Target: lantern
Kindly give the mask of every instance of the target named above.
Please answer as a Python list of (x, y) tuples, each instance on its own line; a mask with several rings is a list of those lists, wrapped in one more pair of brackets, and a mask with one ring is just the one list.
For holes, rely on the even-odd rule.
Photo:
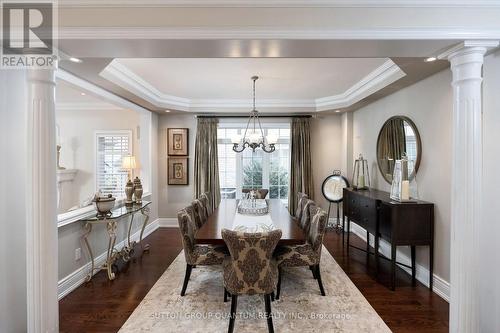
[(408, 170), (414, 170), (413, 165), (413, 161), (409, 161), (405, 153), (403, 153), (402, 159), (395, 162), (390, 198), (397, 201), (402, 202), (410, 202), (418, 198), (418, 192), (416, 180), (416, 174), (410, 175)]
[(370, 185), (370, 180), (368, 166), (368, 161), (363, 158), (362, 154), (360, 154), (358, 159), (355, 160), (354, 165), (352, 182), (352, 186), (354, 190), (365, 190), (369, 189)]

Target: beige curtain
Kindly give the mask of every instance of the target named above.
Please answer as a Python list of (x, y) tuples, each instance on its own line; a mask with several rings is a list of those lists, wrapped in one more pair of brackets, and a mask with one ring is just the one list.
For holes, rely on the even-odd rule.
[(198, 118), (196, 139), (195, 142), (195, 162), (194, 160), (195, 197), (198, 198), (203, 192), (210, 192), (212, 200), (211, 204), (213, 208), (219, 207), (220, 199), (220, 191), (219, 176), (217, 142), (217, 129), (218, 119), (214, 118)]
[(399, 118), (395, 118), (386, 122), (381, 131), (380, 136), (378, 157), (385, 173), (390, 177), (392, 177), (394, 169), (395, 160), (400, 160), (406, 151), (406, 138), (404, 126), (404, 120)]
[(288, 205), (290, 214), (294, 215), (297, 203), (296, 198), (298, 192), (302, 192), (308, 195), (310, 199), (314, 199), (314, 194), (311, 159), (310, 130), (310, 118), (292, 118), (291, 137), (291, 164), (288, 199)]

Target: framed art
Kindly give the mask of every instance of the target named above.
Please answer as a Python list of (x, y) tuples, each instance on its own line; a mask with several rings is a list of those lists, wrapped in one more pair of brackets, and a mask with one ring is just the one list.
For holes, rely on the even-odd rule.
[(168, 128), (167, 131), (168, 142), (167, 143), (167, 154), (170, 156), (188, 156), (188, 144), (189, 146), (188, 137), (188, 128)]
[(188, 157), (182, 158), (168, 158), (168, 185), (188, 185), (188, 174), (189, 176), (188, 167)]

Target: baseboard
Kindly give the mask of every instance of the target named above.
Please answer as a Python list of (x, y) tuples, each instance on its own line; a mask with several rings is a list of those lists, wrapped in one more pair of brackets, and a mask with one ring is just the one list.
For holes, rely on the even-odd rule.
[(160, 218), (158, 219), (159, 227), (162, 228), (166, 228), (179, 227), (177, 218)]
[[(85, 280), (91, 268), (91, 263), (89, 262), (72, 273), (62, 279), (58, 283), (58, 299), (61, 299), (70, 293), (78, 287), (85, 282)], [(143, 237), (144, 238), (159, 228), (159, 218), (146, 226)], [(104, 264), (106, 257), (106, 252), (103, 253), (95, 257), (95, 266), (98, 267)], [(130, 236), (132, 241), (138, 241), (140, 236), (140, 229)], [(121, 249), (125, 245), (126, 239), (117, 244), (116, 247)], [(98, 272), (99, 271), (95, 271), (94, 274)]]
[[(446, 281), (437, 275), (433, 273), (433, 292), (435, 293), (449, 303), (450, 291), (450, 284)], [(425, 267), (417, 263), (416, 266), (416, 279), (429, 288), (429, 270)], [(366, 242), (366, 230), (355, 223), (351, 221), (351, 231)], [(380, 240), (380, 245), (379, 250), (384, 256), (389, 257), (391, 256), (391, 247), (389, 243), (383, 240)], [(411, 265), (411, 259), (401, 251), (397, 249), (397, 261), (407, 265)], [(411, 275), (411, 268), (400, 266), (406, 272)], [(372, 236), (370, 239), (370, 245), (374, 247), (374, 240)]]

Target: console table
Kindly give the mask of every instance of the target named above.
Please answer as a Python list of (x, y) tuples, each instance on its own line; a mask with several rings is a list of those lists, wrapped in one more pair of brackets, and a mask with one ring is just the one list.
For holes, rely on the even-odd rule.
[(347, 218), (347, 252), (349, 249), (350, 221), (354, 222), (366, 230), (367, 242), (366, 251), (368, 256), (370, 252), (369, 246), (370, 234), (374, 235), (374, 251), (376, 266), (376, 272), (378, 272), (379, 248), (379, 242), (381, 238), (391, 243), (391, 289), (395, 291), (395, 276), (396, 264), (406, 265), (396, 262), (396, 250), (398, 246), (410, 246), (411, 252), (412, 283), (415, 284), (415, 246), (429, 246), (429, 286), (432, 291), (433, 277), (433, 251), (434, 229), (434, 204), (418, 200), (414, 202), (407, 202), (403, 203), (392, 200), (389, 193), (373, 189), (361, 191), (357, 191), (350, 188), (344, 188), (344, 214)]
[[(110, 215), (104, 216), (97, 216), (95, 212), (79, 220), (84, 224), (85, 235), (83, 236), (87, 250), (91, 259), (91, 269), (86, 279), (87, 282), (91, 280), (95, 270), (107, 270), (109, 280), (115, 280), (115, 274), (112, 270), (112, 266), (118, 257), (122, 257), (124, 261), (130, 260), (130, 256), (137, 242), (130, 240), (133, 221), (136, 213), (140, 212), (144, 217), (139, 239), (139, 244), (144, 252), (149, 251), (149, 244), (142, 245), (142, 239), (145, 228), (149, 220), (149, 206), (151, 202), (143, 201), (142, 204), (135, 204), (129, 207), (122, 205), (117, 207), (112, 210)], [(109, 237), (106, 261), (101, 267), (95, 268), (95, 261), (93, 253), (89, 243), (88, 238), (91, 234), (93, 225), (105, 225)], [(127, 216), (131, 216), (128, 220), (128, 230), (126, 244), (121, 250), (115, 249), (116, 233), (117, 226), (121, 221), (125, 221)]]

